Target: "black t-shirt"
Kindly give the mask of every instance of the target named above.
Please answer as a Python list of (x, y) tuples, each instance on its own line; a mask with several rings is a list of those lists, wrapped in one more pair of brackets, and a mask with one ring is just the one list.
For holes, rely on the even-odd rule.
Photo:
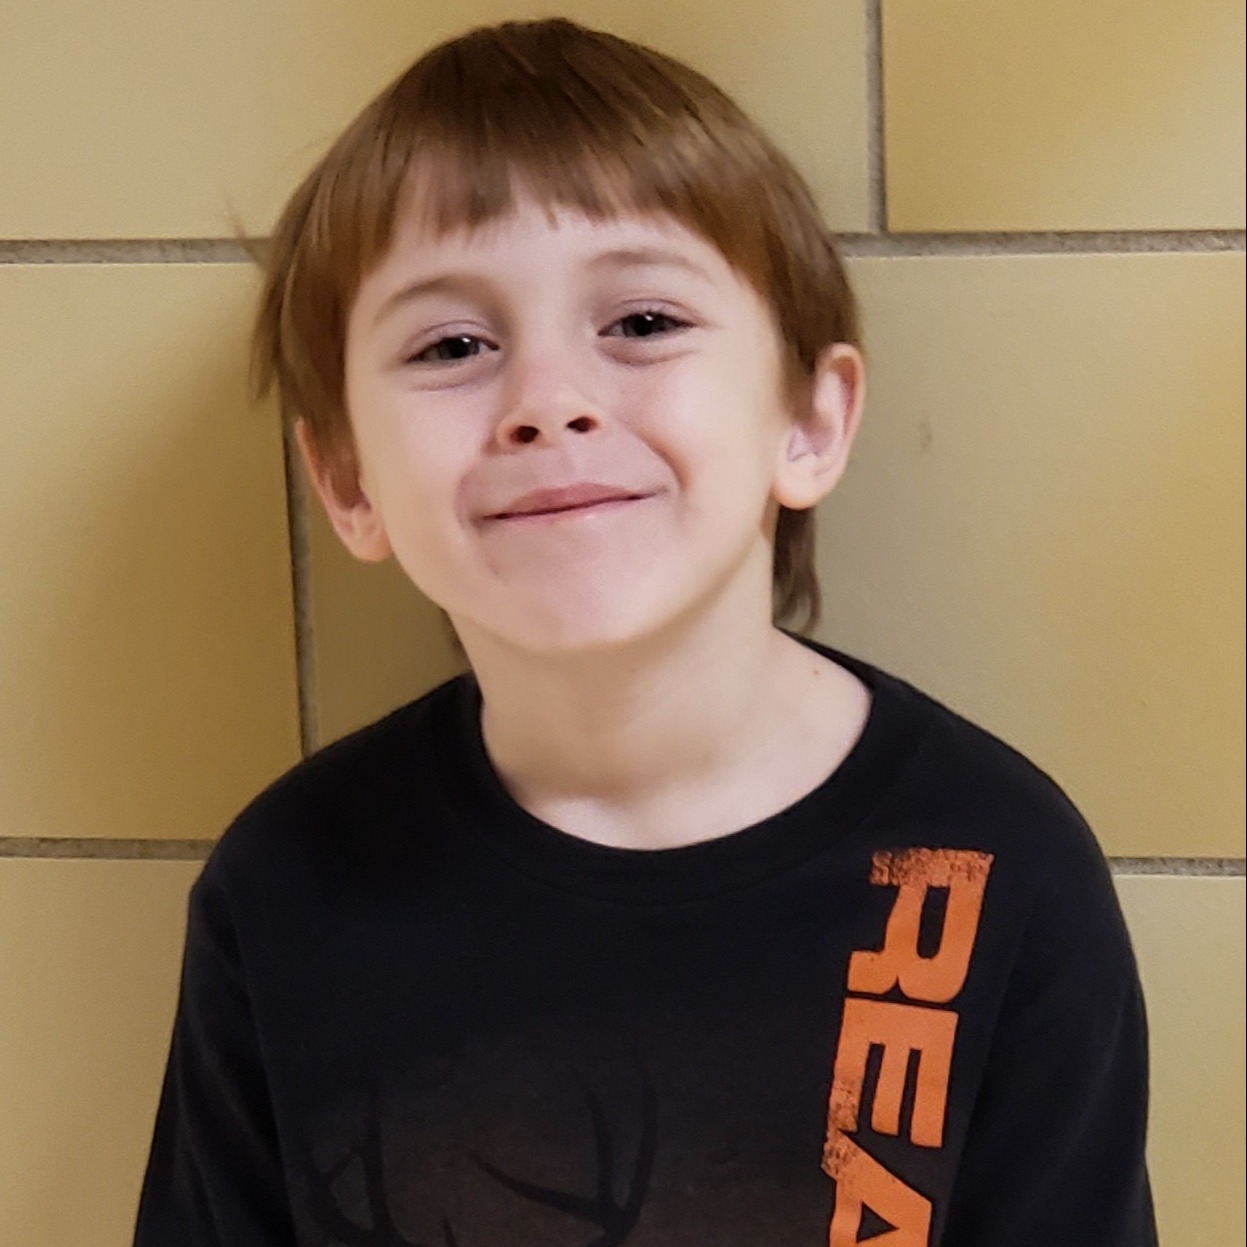
[(825, 783), (774, 817), (713, 841), (656, 852), (599, 847), (530, 817), (504, 790), (483, 748), (478, 685), (465, 675), (305, 761), (251, 804), (217, 845), (192, 891), (180, 1003), (139, 1217), (136, 1247), (845, 1247), (1139, 1247), (1156, 1242), (1144, 1159), (1147, 1065), (1144, 1014), (1133, 956), (1103, 857), (1086, 825), (1051, 781), (1007, 747), (898, 680), (817, 646), (855, 671), (873, 690), (862, 738)]

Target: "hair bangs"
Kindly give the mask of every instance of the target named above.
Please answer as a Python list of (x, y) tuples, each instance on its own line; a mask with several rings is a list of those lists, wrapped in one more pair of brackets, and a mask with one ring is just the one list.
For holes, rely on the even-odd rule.
[[(518, 23), (477, 31), (430, 54), (392, 88), (379, 129), (405, 178), (403, 204), (433, 234), (475, 229), (508, 214), (522, 191), (550, 210), (572, 210), (598, 220), (628, 215), (666, 215), (705, 237), (737, 262), (750, 218), (747, 188), (732, 174), (739, 162), (718, 146), (703, 123), (708, 104), (736, 114), (736, 106), (701, 76), (658, 54), (552, 21), (543, 38), (533, 39), (531, 29)], [(389, 220), (395, 215), (398, 186), (390, 179)]]

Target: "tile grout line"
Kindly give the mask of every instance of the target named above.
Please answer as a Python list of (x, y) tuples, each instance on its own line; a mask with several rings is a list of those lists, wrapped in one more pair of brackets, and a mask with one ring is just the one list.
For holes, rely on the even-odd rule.
[[(1225, 228), (1221, 230), (990, 231), (957, 233), (837, 233), (840, 252), (851, 258), (913, 258), (931, 256), (1011, 256), (1081, 254), (1219, 253), (1245, 251), (1245, 231)], [(189, 264), (253, 263), (247, 249), (234, 240), (219, 239), (119, 240), (46, 240), (0, 241), (0, 265)], [(871, 209), (872, 215), (885, 209), (881, 195)]]
[(1113, 876), (1138, 875), (1179, 877), (1243, 877), (1247, 872), (1247, 860), (1242, 858), (1156, 857), (1108, 857), (1110, 868)]
[[(49, 837), (0, 837), (0, 859), (113, 860), (203, 860), (215, 844), (214, 840), (182, 839), (173, 840), (136, 838), (127, 839)], [(1247, 875), (1247, 859), (1231, 857), (1115, 857), (1107, 858), (1114, 876), (1141, 875), (1164, 877), (1208, 877), (1241, 878)]]
[(849, 258), (904, 258), (977, 256), (992, 257), (1091, 254), (1150, 254), (1243, 252), (1245, 248), (1244, 230), (1185, 230), (1181, 231), (1088, 231), (1074, 232), (1048, 231), (1024, 232), (938, 233), (842, 234), (836, 239), (840, 252)]
[(99, 239), (52, 239), (0, 240), (0, 264), (33, 264), (240, 263), (255, 264), (251, 248), (264, 239), (208, 238), (178, 238), (158, 239), (103, 238)]
[(0, 859), (119, 860), (204, 860), (216, 842), (212, 840), (178, 839), (174, 840), (47, 837), (0, 837)]
[(311, 586), (311, 563), (308, 490), (299, 463), (299, 454), (289, 422), (283, 419), (283, 449), (286, 488), (288, 537), (291, 562), (291, 581), (294, 621), (295, 663), (301, 755), (308, 757), (320, 744)]
[(884, 236), (887, 229), (885, 125), (883, 87), (882, 0), (865, 0), (868, 191), (868, 230), (871, 235)]

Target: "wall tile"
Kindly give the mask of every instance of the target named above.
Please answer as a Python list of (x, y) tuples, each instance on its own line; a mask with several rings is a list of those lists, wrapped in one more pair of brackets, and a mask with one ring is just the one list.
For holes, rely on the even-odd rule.
[(1244, 1240), (1244, 879), (1126, 876), (1116, 881), (1134, 942), (1148, 1007), (1152, 1073), (1149, 1157), (1162, 1244), (1237, 1247)]
[[(421, 0), (376, 0), (362, 8), (351, 0), (202, 0), (173, 7), (158, 0), (130, 0), (102, 5), (90, 0), (50, 0), (44, 4), (10, 6), (0, 47), (0, 114), (11, 122), (0, 129), (0, 166), (9, 171), (0, 205), (0, 235), (19, 238), (217, 236), (233, 234), (232, 212), (252, 234), (266, 233), (279, 205), (320, 152), (362, 105), (426, 47), (481, 22), (547, 14), (548, 6), (516, 0), (464, 0), (452, 6)], [(859, 230), (866, 224), (866, 124), (863, 8), (846, 0), (693, 0), (680, 6), (644, 0), (572, 0), (559, 10), (583, 22), (647, 41), (697, 65), (741, 97), (802, 161), (838, 228)]]
[(208, 837), (217, 834), (244, 800), (298, 757), (298, 727), (282, 450), (276, 418), (248, 406), (243, 361), (253, 277), (243, 265), (16, 266), (0, 267), (0, 509), (0, 745), (6, 779), (0, 790), (0, 836)]
[(1160, 0), (1047, 0), (1042, 4), (999, 3), (995, 0), (882, 0), (888, 218), (891, 229), (906, 231), (1185, 229), (1244, 228), (1244, 9), (1239, 0), (1201, 0), (1179, 5)]
[(74, 1243), (100, 1247), (123, 1247), (130, 1242), (175, 1006), (187, 891), (199, 869), (199, 862), (2, 860), (0, 859), (0, 1047), (0, 1242), (25, 1247), (60, 1247)]
[(819, 563), (828, 605), (823, 637), (907, 676), (1022, 749), (1066, 787), (1114, 855), (1243, 855), (1243, 514), (1244, 339), (1242, 254), (868, 259), (852, 266), (863, 300), (872, 372), (867, 415), (847, 476), (821, 510)]

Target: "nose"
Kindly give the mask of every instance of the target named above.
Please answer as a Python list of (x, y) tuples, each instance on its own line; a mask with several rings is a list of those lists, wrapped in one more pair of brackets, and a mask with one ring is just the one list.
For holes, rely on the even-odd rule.
[(512, 451), (521, 447), (542, 444), (554, 446), (570, 435), (584, 435), (600, 429), (606, 420), (598, 404), (592, 399), (570, 360), (559, 354), (549, 354), (540, 359), (513, 358), (503, 405), (503, 413), (495, 432), (501, 449)]

